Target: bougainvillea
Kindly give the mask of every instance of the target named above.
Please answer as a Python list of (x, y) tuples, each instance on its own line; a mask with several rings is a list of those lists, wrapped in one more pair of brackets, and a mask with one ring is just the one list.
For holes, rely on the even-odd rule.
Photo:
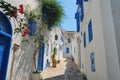
[(24, 12), (24, 8), (23, 4), (20, 4), (19, 7), (20, 9), (19, 11), (22, 15)]
[(28, 34), (29, 28), (29, 26), (26, 26), (24, 29), (23, 34), (22, 32), (22, 37), (24, 37)]

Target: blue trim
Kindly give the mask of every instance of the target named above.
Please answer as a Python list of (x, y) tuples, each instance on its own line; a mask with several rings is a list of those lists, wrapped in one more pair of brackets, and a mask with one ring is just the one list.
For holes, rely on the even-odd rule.
[(3, 31), (0, 31), (0, 35), (1, 34), (7, 37), (11, 38), (12, 36), (9, 34)]
[[(1, 26), (5, 28), (3, 31), (0, 31), (0, 36), (1, 40), (0, 38), (1, 42), (0, 40), (0, 45), (4, 46), (5, 48), (4, 47), (4, 52), (2, 58), (3, 56), (2, 61), (2, 62), (0, 74), (0, 80), (6, 80), (6, 76), (8, 64), (9, 57), (11, 44), (12, 28), (11, 23), (10, 22), (6, 15), (2, 12), (0, 10), (0, 18), (1, 18), (0, 22), (2, 23)], [(3, 40), (4, 43), (2, 43)]]
[(89, 41), (90, 43), (93, 39), (93, 35), (92, 28), (92, 20), (90, 20), (88, 26), (88, 35)]

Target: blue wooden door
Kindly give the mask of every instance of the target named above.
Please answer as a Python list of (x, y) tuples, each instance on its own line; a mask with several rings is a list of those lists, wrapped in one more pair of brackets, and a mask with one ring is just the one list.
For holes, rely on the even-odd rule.
[(0, 80), (6, 80), (6, 76), (8, 63), (9, 53), (11, 41), (12, 30), (11, 25), (9, 19), (5, 16), (7, 15), (3, 14), (0, 10)]
[(44, 57), (44, 45), (39, 49), (38, 58), (38, 65), (37, 69), (38, 71), (42, 71), (43, 69), (43, 63), (44, 59), (43, 61)]

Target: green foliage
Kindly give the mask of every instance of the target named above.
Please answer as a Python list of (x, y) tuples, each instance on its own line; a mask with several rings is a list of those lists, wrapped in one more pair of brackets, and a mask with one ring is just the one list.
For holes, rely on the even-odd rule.
[(60, 24), (64, 15), (64, 11), (61, 5), (59, 4), (61, 3), (56, 0), (42, 0), (42, 10), (41, 8), (42, 12), (42, 21), (49, 26), (53, 26), (52, 27)]
[(83, 76), (83, 80), (88, 80), (87, 77), (88, 76), (83, 73), (82, 76)]
[(57, 60), (58, 65), (60, 62), (60, 60)]

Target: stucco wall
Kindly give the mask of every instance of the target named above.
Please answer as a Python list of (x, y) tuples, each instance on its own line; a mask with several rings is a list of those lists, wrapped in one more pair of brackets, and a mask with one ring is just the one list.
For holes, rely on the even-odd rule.
[[(120, 38), (118, 35), (119, 35), (119, 30), (118, 32), (119, 28), (118, 29), (119, 25), (119, 21), (116, 20), (120, 20), (119, 18), (120, 14), (118, 13), (120, 13), (118, 9), (118, 12), (117, 10), (119, 7), (119, 3), (120, 1), (116, 0), (115, 1), (107, 0), (101, 0), (100, 2), (101, 6), (102, 22), (103, 30), (104, 34), (105, 46), (105, 50), (107, 63), (108, 79), (109, 80), (119, 80), (120, 78), (120, 74), (119, 61), (118, 56), (119, 58), (119, 41), (118, 41)], [(118, 48), (118, 52), (117, 50)]]
[[(119, 33), (119, 28), (120, 22), (119, 24), (120, 14), (119, 8), (120, 6), (120, 1), (118, 0), (115, 1), (111, 0), (91, 0), (89, 1), (84, 3), (85, 16), (83, 22), (81, 22), (81, 29), (79, 33), (79, 36), (81, 40), (81, 57), (82, 55), (81, 62), (82, 68), (79, 69), (86, 74), (88, 78), (88, 80), (119, 80), (120, 78), (120, 77), (119, 58), (119, 37), (120, 31)], [(93, 40), (90, 42), (89, 43), (88, 36), (88, 26), (90, 19), (92, 22), (92, 26)], [(94, 53), (95, 67), (96, 71), (94, 72), (91, 71), (91, 64), (90, 55), (93, 51)], [(86, 34), (86, 47), (84, 47), (84, 40), (83, 35), (84, 31)]]

